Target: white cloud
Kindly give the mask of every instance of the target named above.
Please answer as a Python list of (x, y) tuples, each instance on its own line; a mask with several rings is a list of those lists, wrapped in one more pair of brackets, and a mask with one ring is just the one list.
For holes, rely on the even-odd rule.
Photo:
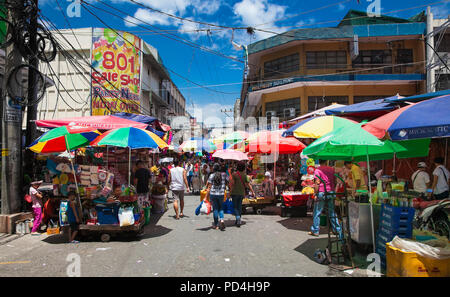
[(344, 4), (343, 5), (342, 3), (338, 5), (338, 10), (341, 11), (342, 11), (346, 8)]
[(154, 12), (144, 9), (139, 8), (134, 14), (134, 18), (129, 16), (126, 17), (125, 25), (129, 27), (133, 27), (137, 24), (144, 24), (144, 22), (148, 24), (155, 25), (153, 24), (164, 25), (170, 25), (171, 23), (171, 19), (167, 16)]
[[(233, 121), (231, 118), (226, 115), (220, 110), (229, 110), (234, 108), (234, 105), (227, 105), (216, 103), (202, 104), (200, 105), (195, 103), (193, 108), (190, 104), (186, 109), (192, 116), (196, 117), (198, 122), (203, 122), (206, 127), (222, 127), (228, 124)], [(230, 113), (227, 112), (228, 115), (232, 116), (233, 114), (232, 112)]]
[[(241, 21), (245, 26), (256, 26), (264, 24), (263, 28), (269, 28), (271, 29), (266, 31), (269, 31), (280, 33), (286, 30), (275, 25), (275, 21), (276, 21), (285, 17), (287, 8), (288, 7), (269, 3), (268, 0), (243, 0), (237, 3), (233, 6), (233, 10), (235, 14)], [(267, 38), (274, 35), (271, 33), (267, 33), (259, 31), (256, 31), (255, 34), (256, 39), (260, 40), (261, 39)], [(238, 34), (238, 39), (242, 38), (246, 39), (242, 34)]]
[(449, 4), (445, 3), (443, 4), (431, 7), (431, 9), (433, 16), (436, 19), (447, 19), (450, 14), (450, 9)]
[(200, 14), (212, 15), (216, 13), (220, 8), (222, 4), (220, 0), (211, 0), (207, 1), (203, 0), (193, 0), (192, 3), (193, 8), (194, 6), (194, 11), (195, 11)]

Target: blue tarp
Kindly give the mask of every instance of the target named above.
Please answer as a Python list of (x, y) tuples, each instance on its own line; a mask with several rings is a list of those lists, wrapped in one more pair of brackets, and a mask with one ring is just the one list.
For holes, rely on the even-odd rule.
[(386, 102), (386, 100), (391, 99), (398, 99), (398, 96), (395, 96), (387, 98), (368, 101), (341, 107), (324, 111), (328, 115), (344, 115), (360, 113), (372, 113), (376, 112), (389, 111), (395, 109), (396, 107), (395, 105), (389, 102)]
[(450, 137), (450, 95), (419, 102), (404, 111), (394, 120), (388, 130), (392, 140), (402, 140), (426, 138), (439, 137)]
[(429, 93), (418, 95), (402, 98), (395, 99), (388, 98), (384, 99), (388, 102), (394, 103), (409, 102), (418, 102), (429, 99), (437, 97), (446, 95), (450, 95), (450, 89), (446, 89), (448, 90), (445, 90)]
[[(146, 129), (152, 132), (161, 138), (165, 135), (165, 132), (163, 132), (158, 119), (157, 118), (145, 115), (143, 115), (135, 114), (122, 112), (120, 113), (113, 114), (113, 116), (142, 123), (149, 125)], [(154, 128), (150, 126), (150, 125), (154, 124)]]

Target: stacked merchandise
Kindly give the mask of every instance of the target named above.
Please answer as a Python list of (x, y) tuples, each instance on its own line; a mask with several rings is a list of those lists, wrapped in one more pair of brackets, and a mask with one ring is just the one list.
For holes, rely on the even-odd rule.
[(397, 207), (386, 204), (382, 204), (380, 218), (379, 229), (377, 233), (376, 244), (376, 252), (380, 255), (381, 259), (381, 263), (383, 267), (386, 267), (386, 243), (391, 242), (394, 237), (397, 236), (401, 238), (412, 238), (413, 230), (412, 222), (414, 218), (415, 213), (415, 209), (410, 207)]

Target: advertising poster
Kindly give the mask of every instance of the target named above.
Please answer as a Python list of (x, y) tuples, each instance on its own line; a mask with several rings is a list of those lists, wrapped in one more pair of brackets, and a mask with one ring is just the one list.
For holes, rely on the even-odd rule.
[(113, 112), (120, 112), (139, 113), (140, 109), (140, 69), (141, 71), (140, 59), (141, 39), (129, 33), (121, 31), (114, 31), (110, 29), (98, 28), (94, 28), (93, 33), (91, 61), (92, 65), (91, 84), (92, 88), (92, 115), (107, 115)]

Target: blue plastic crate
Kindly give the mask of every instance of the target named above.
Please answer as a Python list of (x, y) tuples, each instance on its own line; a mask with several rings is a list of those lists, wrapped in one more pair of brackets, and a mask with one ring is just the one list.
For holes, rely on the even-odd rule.
[(380, 221), (380, 225), (382, 225), (387, 228), (395, 230), (398, 230), (399, 228), (403, 228), (407, 227), (412, 226), (413, 217), (409, 218), (400, 218), (397, 220), (389, 220), (382, 217)]
[(381, 213), (381, 220), (384, 220), (388, 222), (395, 222), (406, 221), (410, 222), (414, 219), (415, 209), (410, 207), (397, 207), (385, 204), (382, 204)]
[(396, 229), (392, 229), (387, 227), (382, 224), (380, 224), (378, 232), (379, 234), (383, 234), (392, 239), (392, 238), (396, 236), (396, 235), (402, 238), (411, 238), (413, 229), (411, 225), (409, 226), (400, 226), (400, 227)]
[(97, 212), (97, 217), (99, 224), (108, 224), (112, 225), (119, 224), (118, 215), (119, 208), (120, 204), (109, 204), (103, 205), (105, 204), (100, 204), (95, 207)]

